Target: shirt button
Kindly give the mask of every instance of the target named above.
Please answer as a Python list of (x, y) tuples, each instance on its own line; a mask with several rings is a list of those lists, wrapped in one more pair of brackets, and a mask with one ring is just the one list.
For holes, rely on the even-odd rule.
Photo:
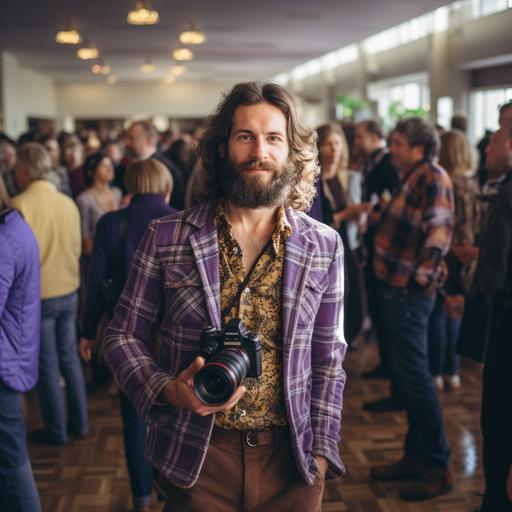
[(249, 287), (246, 287), (244, 290), (245, 293), (248, 294), (249, 294), (251, 290), (250, 289)]

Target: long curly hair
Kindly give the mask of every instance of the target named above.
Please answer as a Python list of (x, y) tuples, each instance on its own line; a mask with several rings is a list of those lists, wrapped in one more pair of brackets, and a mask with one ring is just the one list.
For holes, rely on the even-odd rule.
[(221, 171), (221, 163), (227, 154), (228, 144), (232, 129), (235, 111), (240, 106), (253, 105), (264, 102), (268, 103), (278, 108), (286, 118), (287, 124), (287, 134), (289, 149), (289, 160), (294, 166), (296, 177), (283, 206), (297, 210), (306, 211), (310, 208), (316, 192), (316, 182), (319, 172), (316, 143), (316, 134), (304, 121), (303, 114), (297, 99), (282, 87), (274, 83), (249, 82), (236, 84), (231, 91), (223, 97), (215, 113), (207, 119), (198, 144), (197, 151), (204, 171), (205, 179), (203, 199), (222, 197), (219, 175)]

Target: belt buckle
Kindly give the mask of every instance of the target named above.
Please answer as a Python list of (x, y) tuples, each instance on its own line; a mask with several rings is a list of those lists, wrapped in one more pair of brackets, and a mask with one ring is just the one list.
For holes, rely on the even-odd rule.
[(246, 444), (250, 447), (257, 447), (257, 442), (251, 441), (251, 436), (256, 434), (255, 433), (254, 431), (249, 431), (244, 434), (244, 440)]

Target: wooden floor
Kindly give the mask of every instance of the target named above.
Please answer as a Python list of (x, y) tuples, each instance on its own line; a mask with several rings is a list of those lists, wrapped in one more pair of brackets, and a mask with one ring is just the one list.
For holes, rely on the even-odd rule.
[[(324, 498), (323, 512), (474, 512), (478, 507), (483, 486), (481, 463), (481, 438), (479, 428), (481, 384), (481, 369), (474, 365), (463, 362), (461, 390), (441, 393), (447, 433), (452, 450), (457, 479), (455, 490), (447, 496), (428, 502), (409, 504), (397, 499), (398, 484), (381, 484), (369, 480), (368, 473), (370, 465), (396, 460), (400, 457), (406, 424), (405, 413), (370, 414), (362, 411), (362, 402), (386, 396), (388, 389), (387, 381), (365, 381), (360, 378), (361, 371), (372, 368), (376, 362), (375, 344), (368, 344), (349, 354), (345, 365), (348, 375), (343, 416), (341, 452), (347, 468), (346, 478), (328, 482)], [(44, 512), (118, 512), (131, 510), (131, 501), (122, 443), (122, 430), (117, 397), (105, 391), (90, 396), (89, 403), (91, 434), (86, 439), (72, 442), (65, 447), (59, 448), (29, 444), (29, 450)], [(27, 421), (29, 430), (39, 428), (41, 424), (34, 396), (30, 395), (27, 401)], [(155, 504), (153, 511), (161, 511), (162, 504)]]

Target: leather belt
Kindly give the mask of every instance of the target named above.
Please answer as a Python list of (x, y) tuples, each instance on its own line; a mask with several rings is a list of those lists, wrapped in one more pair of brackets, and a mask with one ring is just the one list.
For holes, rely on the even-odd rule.
[(272, 445), (275, 446), (279, 443), (290, 439), (289, 427), (273, 427), (262, 430), (255, 430), (243, 431), (214, 427), (212, 433), (211, 442), (216, 443), (220, 443), (241, 445), (253, 448)]

